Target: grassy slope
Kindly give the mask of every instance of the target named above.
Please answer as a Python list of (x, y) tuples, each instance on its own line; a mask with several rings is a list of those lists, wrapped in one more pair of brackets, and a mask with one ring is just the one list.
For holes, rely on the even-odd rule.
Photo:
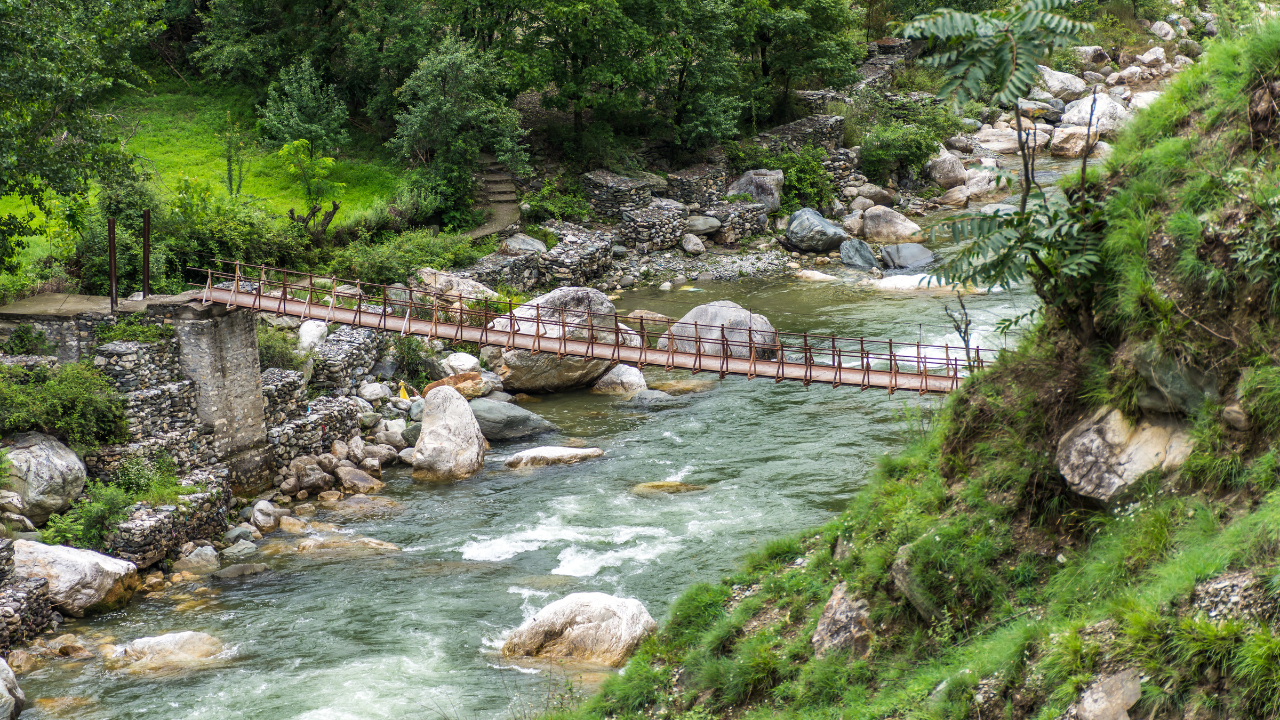
[[(1278, 462), (1271, 448), (1280, 426), (1280, 334), (1275, 330), (1280, 269), (1260, 258), (1273, 258), (1276, 223), (1269, 200), (1280, 194), (1275, 168), (1275, 136), (1247, 132), (1247, 100), (1261, 82), (1280, 79), (1280, 26), (1271, 26), (1244, 41), (1215, 44), (1207, 61), (1186, 72), (1122, 137), (1108, 166), (1108, 231), (1104, 255), (1109, 283), (1099, 315), (1111, 344), (1151, 340), (1189, 365), (1216, 368), (1229, 398), (1241, 366), (1256, 368), (1241, 386), (1256, 427), (1246, 434), (1226, 427), (1217, 406), (1208, 405), (1194, 418), (1196, 450), (1179, 478), (1148, 477), (1133, 503), (1114, 515), (1082, 504), (1066, 490), (1052, 460), (1058, 436), (1083, 412), (1104, 402), (1132, 410), (1141, 385), (1123, 354), (1106, 347), (1082, 354), (1050, 326), (951, 397), (932, 430), (884, 465), (837, 522), (770, 545), (720, 584), (691, 587), (675, 604), (663, 627), (598, 695), (568, 714), (584, 719), (649, 715), (697, 720), (706, 717), (973, 718), (975, 687), (983, 680), (983, 716), (1056, 718), (1099, 672), (1122, 665), (1137, 665), (1143, 674), (1143, 694), (1131, 717), (1180, 718), (1189, 706), (1205, 717), (1273, 717), (1280, 709), (1280, 639), (1258, 622), (1177, 616), (1176, 605), (1198, 583), (1228, 570), (1251, 569), (1270, 579), (1280, 547), (1280, 493), (1275, 493)], [(870, 603), (877, 634), (868, 657), (814, 659), (809, 640), (830, 590), (842, 580)], [(888, 572), (901, 546), (913, 542), (912, 570), (942, 619), (929, 623), (896, 589)], [(851, 549), (847, 560), (832, 557), (838, 537)], [(734, 586), (758, 591), (735, 603)], [(1114, 623), (1103, 636), (1094, 632), (1105, 619)]]
[[(251, 129), (255, 122), (255, 93), (246, 90), (193, 82), (190, 88), (179, 81), (160, 77), (155, 84), (142, 90), (128, 91), (101, 102), (101, 110), (119, 115), (128, 127), (141, 123), (127, 148), (140, 156), (139, 167), (152, 173), (161, 197), (165, 196), (177, 178), (184, 175), (208, 182), (221, 194), (225, 194), (225, 163), (216, 135), (225, 127), (228, 117)], [(353, 142), (341, 154), (330, 179), (347, 185), (339, 199), (344, 207), (335, 220), (339, 224), (393, 193), (402, 167), (385, 153), (376, 140), (352, 128)], [(302, 196), (274, 155), (274, 148), (264, 144), (254, 154), (241, 192), (260, 198), (271, 211), (283, 215), (292, 207), (301, 207)], [(42, 221), (40, 213), (16, 197), (0, 197), (0, 214), (33, 210)], [(46, 244), (34, 237), (22, 257), (28, 262), (49, 253)]]

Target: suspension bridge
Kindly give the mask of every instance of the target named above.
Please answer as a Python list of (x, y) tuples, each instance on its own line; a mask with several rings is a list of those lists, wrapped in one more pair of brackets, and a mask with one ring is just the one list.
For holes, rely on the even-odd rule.
[(208, 268), (187, 268), (206, 277), (205, 287), (193, 302), (251, 309), (274, 314), (439, 339), (570, 356), (674, 369), (767, 379), (829, 384), (834, 387), (881, 388), (889, 392), (946, 393), (957, 389), (968, 372), (982, 369), (995, 352), (989, 349), (942, 346), (855, 337), (782, 332), (746, 327), (636, 319), (614, 313), (591, 313), (501, 301), (489, 298), (361, 282), (255, 265), (226, 262), (235, 269), (229, 273)]

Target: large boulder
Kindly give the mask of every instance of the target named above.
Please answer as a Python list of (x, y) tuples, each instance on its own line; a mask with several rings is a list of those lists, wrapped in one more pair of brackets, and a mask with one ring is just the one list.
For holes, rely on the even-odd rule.
[(1093, 108), (1092, 126), (1104, 137), (1114, 137), (1115, 133), (1129, 121), (1131, 113), (1123, 104), (1108, 95), (1098, 94), (1068, 104), (1061, 122), (1065, 125), (1082, 126), (1090, 126), (1090, 112)]
[(901, 214), (890, 208), (881, 206), (876, 206), (865, 211), (863, 217), (863, 236), (867, 241), (882, 243), (897, 243), (905, 241), (920, 234), (921, 230), (920, 226)]
[(500, 254), (511, 256), (519, 256), (531, 253), (543, 253), (547, 251), (547, 247), (543, 241), (521, 233), (516, 234), (503, 240), (496, 251)]
[(1107, 503), (1123, 502), (1128, 490), (1147, 472), (1157, 469), (1169, 472), (1181, 466), (1191, 452), (1194, 442), (1187, 427), (1168, 416), (1142, 419), (1136, 425), (1116, 409), (1105, 406), (1074, 426), (1059, 440), (1056, 458), (1059, 469), (1070, 488), (1081, 495)]
[(369, 494), (380, 490), (386, 485), (362, 469), (347, 467), (338, 467), (335, 472), (344, 490), (352, 493)]
[(0, 659), (0, 683), (3, 687), (0, 691), (0, 717), (9, 720), (17, 720), (24, 709), (26, 704), (25, 695), (19, 686), (15, 675), (6, 660)]
[(78, 617), (113, 610), (126, 605), (141, 583), (136, 566), (132, 563), (91, 551), (62, 546), (52, 546), (25, 540), (15, 540), (14, 545), (14, 575), (26, 578), (45, 578), (48, 582), (48, 592), (51, 604), (63, 614)]
[(709, 235), (719, 230), (723, 223), (717, 218), (707, 216), (695, 215), (687, 218), (687, 225), (686, 229), (688, 233), (697, 236)]
[(1162, 351), (1156, 342), (1148, 342), (1137, 347), (1132, 353), (1134, 369), (1147, 381), (1150, 389), (1138, 398), (1138, 406), (1145, 410), (1160, 412), (1181, 412), (1189, 416), (1195, 415), (1207, 402), (1218, 403), (1221, 399), (1217, 386), (1217, 376), (1213, 373), (1205, 373), (1183, 363)]
[(966, 168), (960, 159), (944, 149), (940, 152), (938, 156), (926, 164), (925, 169), (927, 176), (945, 190), (965, 184), (967, 177)]
[(1128, 669), (1117, 673), (1101, 677), (1085, 689), (1075, 707), (1076, 711), (1075, 716), (1081, 720), (1128, 720), (1130, 716), (1127, 712), (1141, 697), (1141, 680), (1139, 672), (1133, 669)]
[(491, 401), (482, 398), (470, 401), (470, 407), (485, 438), (491, 441), (511, 440), (554, 431), (558, 428), (540, 416), (515, 404)]
[(842, 227), (826, 219), (814, 209), (804, 208), (791, 215), (788, 224), (785, 237), (787, 245), (803, 252), (827, 252), (836, 248), (849, 237)]
[[(509, 331), (514, 321), (517, 332), (527, 334), (537, 333), (546, 340), (560, 339), (562, 318), (569, 339), (586, 341), (593, 334), (596, 342), (612, 344), (619, 341), (627, 346), (639, 347), (640, 337), (622, 324), (615, 327), (615, 307), (603, 293), (592, 288), (576, 287), (563, 287), (529, 301), (509, 315), (495, 319), (488, 327), (496, 336)], [(498, 346), (491, 345), (482, 348), (481, 353), (486, 363), (501, 379), (506, 392), (556, 392), (590, 385), (611, 368), (610, 360), (578, 358), (570, 356), (560, 357), (554, 352), (541, 352), (536, 355), (527, 350), (519, 349), (504, 350)]]
[(478, 422), (468, 403), (456, 389), (446, 386), (433, 389), (426, 395), (421, 431), (413, 452), (413, 475), (416, 480), (449, 480), (466, 478), (482, 469), (486, 447), (485, 439)]
[(756, 349), (756, 357), (760, 359), (773, 359), (776, 355), (777, 334), (769, 320), (762, 315), (752, 313), (731, 301), (721, 300), (695, 307), (676, 322), (658, 339), (657, 350), (668, 350), (672, 341), (677, 352), (719, 356), (727, 354), (733, 357), (747, 358), (752, 342)]
[(784, 181), (784, 174), (782, 170), (757, 169), (747, 171), (727, 188), (725, 195), (745, 194), (750, 195), (756, 203), (764, 204), (768, 212), (773, 212), (781, 206), (780, 197)]
[(600, 394), (629, 396), (647, 389), (647, 383), (642, 372), (634, 366), (619, 364), (613, 368), (599, 379), (592, 388), (591, 392)]
[(1168, 42), (1172, 41), (1177, 37), (1177, 33), (1166, 21), (1159, 21), (1152, 23), (1150, 28), (1150, 32), (1158, 37), (1161, 41)]
[(1055, 71), (1045, 66), (1038, 66), (1041, 76), (1041, 83), (1046, 91), (1055, 98), (1068, 102), (1075, 100), (1083, 96), (1088, 90), (1088, 85), (1082, 78), (1066, 73)]
[(139, 638), (119, 649), (113, 665), (124, 664), (129, 671), (166, 673), (191, 669), (207, 663), (225, 651), (223, 643), (212, 636), (202, 632), (185, 631), (152, 637)]
[(479, 373), (481, 370), (480, 360), (471, 354), (463, 352), (455, 352), (446, 357), (442, 362), (442, 366), (449, 375), (456, 375), (466, 373)]
[(885, 246), (882, 250), (882, 254), (886, 268), (905, 269), (926, 265), (934, 259), (933, 253), (920, 244), (912, 243), (904, 243), (902, 244)]
[(1055, 133), (1050, 145), (1050, 154), (1056, 157), (1077, 158), (1081, 157), (1096, 144), (1099, 139), (1099, 132), (1095, 129), (1091, 130), (1082, 126), (1059, 128)]
[(427, 300), (420, 295), (424, 291), (439, 298), (450, 305), (460, 299), (485, 298), (499, 298), (498, 294), (486, 286), (473, 280), (430, 268), (423, 268), (418, 270), (412, 280), (415, 291), (413, 298), (415, 302), (421, 303)]
[(1134, 92), (1128, 103), (1130, 110), (1134, 111), (1147, 108), (1162, 96), (1164, 92), (1156, 91)]
[(602, 593), (572, 593), (548, 605), (514, 631), (503, 646), (502, 652), (505, 657), (565, 658), (615, 667), (621, 666), (639, 643), (658, 626), (640, 601), (628, 598), (620, 598)]
[(44, 524), (51, 514), (66, 511), (83, 490), (86, 480), (86, 466), (75, 453), (52, 436), (36, 432), (27, 432), (14, 436), (12, 445), (7, 448), (9, 461), (8, 488), (20, 496), (25, 515), (36, 525)]
[(817, 658), (821, 659), (831, 652), (849, 649), (851, 660), (865, 657), (870, 649), (870, 644), (874, 636), (870, 614), (870, 607), (866, 600), (850, 596), (847, 582), (841, 582), (834, 590), (825, 606), (811, 640)]
[(298, 330), (299, 341), (298, 344), (298, 350), (302, 352), (308, 351), (318, 346), (327, 338), (328, 332), (328, 328), (327, 324), (319, 320), (307, 320), (302, 322)]
[(839, 249), (841, 262), (852, 267), (868, 269), (873, 268), (879, 268), (880, 264), (869, 246), (862, 239), (852, 238), (841, 244)]

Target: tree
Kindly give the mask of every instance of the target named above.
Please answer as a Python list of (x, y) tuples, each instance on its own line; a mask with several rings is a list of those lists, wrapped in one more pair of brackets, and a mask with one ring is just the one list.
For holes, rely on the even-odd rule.
[(316, 158), (308, 140), (301, 139), (285, 144), (277, 154), (284, 163), (288, 172), (303, 188), (306, 204), (312, 205), (340, 192), (346, 184), (332, 182), (327, 179), (337, 161), (327, 156)]
[(299, 140), (306, 140), (308, 150), (313, 155), (318, 149), (322, 154), (334, 151), (349, 138), (344, 127), (348, 117), (347, 107), (337, 96), (334, 85), (323, 86), (309, 58), (305, 58), (281, 70), (278, 81), (269, 86), (267, 105), (258, 107), (261, 130), (270, 138), (284, 145)]
[[(94, 109), (93, 102), (107, 89), (147, 79), (128, 52), (159, 29), (150, 20), (162, 4), (157, 0), (0, 0), (0, 197), (15, 195), (45, 213), (52, 196), (71, 197), (86, 194), (93, 179), (131, 173), (132, 157), (118, 140), (119, 127), (114, 116)], [(0, 270), (11, 270), (23, 237), (35, 234), (33, 213), (0, 215)]]
[[(953, 96), (959, 105), (979, 95), (985, 83), (996, 88), (991, 100), (998, 105), (1017, 107), (1018, 100), (1028, 93), (1040, 74), (1038, 68), (1054, 50), (1075, 43), (1080, 32), (1092, 29), (1090, 24), (1075, 21), (1055, 11), (1070, 7), (1073, 0), (1029, 0), (1008, 9), (968, 13), (945, 8), (920, 17), (902, 27), (901, 34), (903, 38), (928, 40), (939, 46), (935, 53), (923, 59), (927, 64), (944, 68), (947, 78), (938, 94)], [(1023, 163), (1023, 190), (1019, 210), (1025, 213), (1033, 179), (1020, 112), (1014, 112), (1020, 156)]]
[(239, 123), (231, 121), (229, 111), (227, 117), (227, 124), (225, 132), (217, 135), (223, 147), (223, 153), (226, 163), (226, 175), (225, 179), (228, 195), (234, 197), (239, 195), (242, 187), (248, 161), (248, 153), (254, 145), (252, 138), (249, 133), (242, 129)]

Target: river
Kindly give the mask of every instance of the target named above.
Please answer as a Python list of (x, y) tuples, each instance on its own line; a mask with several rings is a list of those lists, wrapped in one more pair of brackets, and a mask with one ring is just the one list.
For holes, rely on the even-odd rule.
[[(99, 660), (57, 660), (19, 678), (32, 708), (22, 717), (352, 720), (370, 718), (504, 718), (547, 688), (547, 673), (509, 665), (497, 653), (504, 635), (542, 606), (573, 591), (597, 591), (639, 598), (659, 621), (683, 588), (696, 581), (714, 581), (734, 569), (743, 555), (769, 539), (821, 524), (835, 515), (865, 481), (879, 457), (901, 447), (910, 430), (900, 417), (903, 409), (937, 405), (938, 399), (903, 393), (729, 378), (703, 373), (708, 390), (685, 396), (681, 406), (651, 411), (626, 408), (616, 399), (575, 391), (526, 406), (557, 424), (562, 432), (530, 442), (494, 445), (483, 472), (461, 483), (415, 484), (405, 470), (387, 470), (384, 496), (401, 504), (400, 512), (373, 518), (338, 519), (344, 530), (398, 544), (401, 553), (315, 559), (287, 553), (267, 557), (274, 571), (246, 581), (215, 582), (200, 594), (179, 588), (160, 600), (137, 600), (121, 611), (66, 626), (89, 646), (184, 630), (207, 631), (234, 648), (225, 662), (185, 675), (161, 679), (105, 671)], [(639, 307), (677, 317), (696, 304), (727, 298), (769, 317), (779, 330), (959, 344), (942, 310), (956, 298), (925, 292), (890, 294), (846, 283), (817, 284), (786, 280), (697, 285), (698, 290), (628, 292), (617, 304), (625, 312)], [(501, 460), (519, 449), (569, 441), (605, 449), (605, 457), (574, 466), (508, 472)], [(1001, 347), (994, 323), (1035, 306), (1029, 291), (1017, 290), (967, 298), (980, 345)], [(708, 487), (704, 492), (644, 499), (628, 492), (638, 482), (676, 480)], [(650, 385), (689, 375), (648, 368)]]

